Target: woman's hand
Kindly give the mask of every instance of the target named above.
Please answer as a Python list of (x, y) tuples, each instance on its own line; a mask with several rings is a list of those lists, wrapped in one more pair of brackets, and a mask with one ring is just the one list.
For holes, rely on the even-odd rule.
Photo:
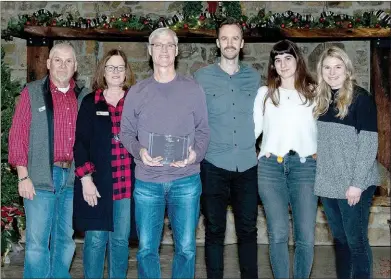
[(101, 197), (95, 185), (92, 180), (92, 177), (90, 176), (85, 176), (81, 178), (81, 180), (83, 193), (83, 197), (86, 202), (91, 206), (93, 207), (97, 205), (98, 201), (97, 199)]
[(348, 190), (347, 190), (345, 195), (347, 199), (348, 204), (351, 206), (356, 205), (360, 200), (361, 195), (362, 191), (361, 189), (353, 186), (349, 186)]

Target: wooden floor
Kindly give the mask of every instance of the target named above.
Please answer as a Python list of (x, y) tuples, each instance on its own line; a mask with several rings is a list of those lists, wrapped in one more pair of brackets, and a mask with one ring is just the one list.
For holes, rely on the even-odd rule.
[[(332, 246), (316, 246), (314, 263), (311, 278), (336, 278), (334, 262), (334, 252)], [(373, 247), (374, 273), (374, 278), (391, 278), (391, 270), (390, 266), (391, 258), (391, 247)], [(227, 245), (225, 248), (225, 278), (240, 278), (237, 256), (237, 245)], [(23, 263), (24, 251), (13, 255), (11, 259), (11, 264), (4, 266), (1, 271), (1, 278), (22, 278), (23, 272)], [(269, 262), (267, 245), (258, 245), (259, 278), (272, 278), (271, 268)], [(173, 247), (165, 245), (161, 247), (161, 266), (163, 278), (171, 278), (171, 268), (173, 253)], [(71, 274), (73, 278), (83, 278), (82, 255), (82, 244), (77, 244), (75, 258), (71, 268)], [(196, 278), (206, 278), (206, 273), (204, 259), (204, 246), (197, 247), (196, 272)], [(130, 247), (129, 268), (127, 278), (137, 278), (137, 266), (136, 257), (137, 247)], [(291, 257), (292, 255), (293, 247), (290, 246)], [(104, 277), (107, 278), (107, 273)]]

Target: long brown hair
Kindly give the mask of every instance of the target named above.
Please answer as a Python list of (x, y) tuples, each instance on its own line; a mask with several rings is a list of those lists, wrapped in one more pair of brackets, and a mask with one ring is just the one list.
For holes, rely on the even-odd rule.
[(127, 59), (126, 54), (121, 50), (117, 49), (113, 49), (109, 51), (105, 54), (105, 55), (99, 62), (94, 76), (93, 81), (92, 89), (95, 91), (99, 89), (105, 89), (107, 88), (107, 84), (104, 76), (106, 63), (113, 56), (121, 56), (123, 59), (125, 63), (125, 81), (124, 81), (122, 89), (125, 90), (129, 89), (130, 87), (136, 83), (135, 79), (134, 74)]
[(276, 70), (275, 65), (275, 57), (278, 55), (287, 54), (291, 54), (296, 60), (297, 66), (295, 74), (295, 89), (303, 96), (305, 100), (302, 104), (307, 104), (308, 101), (310, 106), (313, 102), (315, 97), (315, 92), (316, 82), (310, 74), (308, 70), (304, 59), (301, 52), (296, 44), (288, 40), (283, 40), (276, 43), (273, 47), (270, 53), (268, 69), (267, 85), (268, 89), (267, 95), (264, 101), (264, 108), (267, 100), (270, 98), (275, 106), (279, 106), (279, 93), (278, 89), (281, 85), (281, 79)]

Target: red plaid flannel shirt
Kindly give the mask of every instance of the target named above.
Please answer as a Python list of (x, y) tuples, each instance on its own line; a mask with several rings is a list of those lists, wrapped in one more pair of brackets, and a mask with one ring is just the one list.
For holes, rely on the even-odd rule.
[[(119, 200), (131, 197), (131, 156), (121, 142), (113, 137), (111, 142), (112, 150), (111, 148), (112, 159), (111, 163), (112, 167), (113, 189), (113, 200)], [(115, 135), (119, 135), (120, 131), (120, 124), (126, 92), (123, 98), (118, 103), (116, 107), (109, 104), (106, 101), (103, 94), (103, 90), (100, 89), (95, 92), (95, 103), (101, 102), (105, 102), (107, 103), (112, 123), (112, 133)], [(75, 172), (78, 177), (82, 177), (95, 171), (95, 165), (91, 162), (87, 162), (82, 166), (78, 167)]]
[[(76, 126), (77, 110), (77, 99), (74, 91), (75, 85), (74, 80), (70, 80), (70, 86), (68, 91), (64, 95), (50, 80), (50, 90), (53, 98), (54, 120), (54, 162), (63, 161), (73, 161), (73, 152), (74, 138)], [(9, 155), (8, 159), (10, 164), (14, 166), (28, 166), (29, 137), (32, 118), (30, 99), (27, 85), (22, 91), (19, 101), (16, 107), (11, 128), (9, 134)]]

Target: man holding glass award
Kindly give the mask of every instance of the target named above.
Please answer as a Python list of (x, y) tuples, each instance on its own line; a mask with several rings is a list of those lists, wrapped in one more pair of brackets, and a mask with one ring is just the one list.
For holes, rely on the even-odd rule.
[(209, 128), (205, 95), (202, 89), (193, 79), (185, 77), (176, 73), (174, 64), (178, 51), (178, 39), (174, 31), (167, 28), (159, 28), (152, 32), (149, 38), (148, 51), (152, 58), (154, 72), (151, 77), (139, 82), (129, 90), (125, 102), (122, 116), (120, 138), (123, 144), (134, 157), (136, 164), (135, 176), (136, 178), (134, 194), (136, 227), (139, 239), (139, 249), (137, 255), (139, 278), (160, 278), (161, 274), (158, 251), (160, 244), (166, 206), (171, 225), (173, 230), (175, 249), (172, 272), (172, 278), (194, 278), (195, 269), (196, 235), (200, 206), (201, 182), (199, 174), (200, 170), (200, 163), (204, 158), (209, 141)]

